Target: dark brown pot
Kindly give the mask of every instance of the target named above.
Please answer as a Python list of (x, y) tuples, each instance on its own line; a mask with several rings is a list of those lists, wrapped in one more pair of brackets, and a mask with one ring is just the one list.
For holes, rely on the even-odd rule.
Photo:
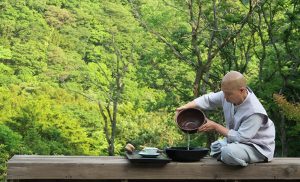
[(205, 123), (206, 123), (206, 119), (205, 114), (199, 109), (193, 108), (189, 108), (179, 111), (179, 112), (176, 118), (176, 121), (178, 126), (183, 132), (188, 133), (196, 133), (199, 127)]

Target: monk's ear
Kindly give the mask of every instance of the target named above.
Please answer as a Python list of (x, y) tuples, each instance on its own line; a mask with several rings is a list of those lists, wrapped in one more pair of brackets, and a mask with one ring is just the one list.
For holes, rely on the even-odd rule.
[(242, 92), (246, 91), (248, 89), (245, 87), (241, 87), (240, 90)]

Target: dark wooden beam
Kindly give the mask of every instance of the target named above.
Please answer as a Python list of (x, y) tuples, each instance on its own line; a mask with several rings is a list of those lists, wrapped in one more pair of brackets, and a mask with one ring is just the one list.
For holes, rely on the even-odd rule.
[(137, 165), (131, 164), (125, 157), (114, 157), (104, 156), (100, 157), (96, 156), (48, 156), (26, 155), (17, 155), (8, 160), (8, 174), (7, 179), (10, 181), (14, 180), (39, 179), (43, 179), (47, 180), (52, 179), (68, 180), (73, 179), (81, 180), (85, 179), (96, 180), (137, 180), (141, 179), (148, 180), (158, 179), (163, 180), (245, 180), (300, 180), (300, 158), (275, 158), (271, 163), (261, 163), (251, 164), (246, 167), (230, 167), (210, 158), (205, 158), (198, 162), (185, 163), (175, 162), (171, 162), (163, 166), (143, 165)]

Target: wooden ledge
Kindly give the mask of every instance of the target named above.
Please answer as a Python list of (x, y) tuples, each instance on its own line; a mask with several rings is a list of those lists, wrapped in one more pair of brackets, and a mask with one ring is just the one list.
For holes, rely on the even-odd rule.
[(223, 164), (211, 158), (205, 158), (198, 162), (187, 163), (171, 162), (163, 166), (143, 165), (132, 165), (126, 158), (116, 156), (112, 157), (108, 156), (51, 156), (29, 155), (14, 155), (8, 162), (8, 180), (35, 179), (102, 179), (111, 180), (116, 179), (123, 180), (146, 179), (178, 179), (193, 179), (197, 180), (201, 179), (210, 180), (244, 180), (267, 179), (273, 180), (276, 179), (291, 180), (300, 179), (300, 158), (275, 158), (271, 163), (261, 163), (251, 164), (246, 167), (231, 167)]

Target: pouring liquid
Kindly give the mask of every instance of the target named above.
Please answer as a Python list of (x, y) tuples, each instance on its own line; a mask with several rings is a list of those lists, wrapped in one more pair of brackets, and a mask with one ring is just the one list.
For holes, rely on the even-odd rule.
[(188, 138), (187, 145), (187, 150), (189, 150), (190, 146), (190, 134), (187, 134), (187, 140)]

